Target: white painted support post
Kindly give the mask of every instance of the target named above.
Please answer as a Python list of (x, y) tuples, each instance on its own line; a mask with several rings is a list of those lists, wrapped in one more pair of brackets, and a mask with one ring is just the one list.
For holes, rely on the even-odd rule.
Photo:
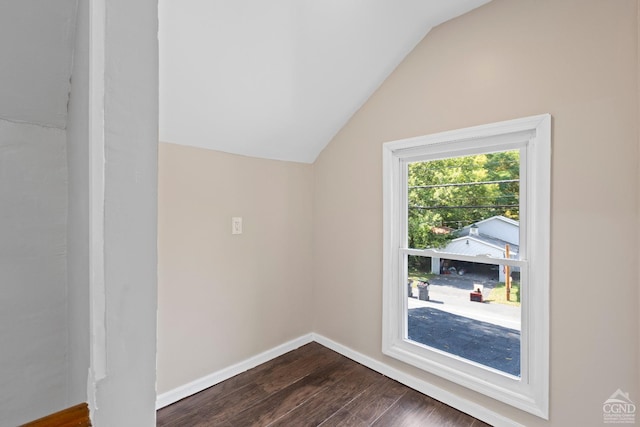
[(431, 260), (431, 273), (434, 274), (439, 275), (440, 273), (440, 258), (434, 257), (432, 257)]
[(157, 159), (158, 137), (158, 21), (157, 0), (90, 0), (90, 137), (91, 245), (90, 262), (91, 354), (88, 390), (92, 422), (95, 427), (125, 426), (155, 426), (155, 392), (157, 287)]

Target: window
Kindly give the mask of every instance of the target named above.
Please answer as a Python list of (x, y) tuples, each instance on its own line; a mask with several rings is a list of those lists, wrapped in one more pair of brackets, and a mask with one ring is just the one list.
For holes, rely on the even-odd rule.
[(383, 353), (541, 417), (548, 418), (550, 177), (550, 115), (542, 115), (387, 143), (383, 146), (384, 217)]

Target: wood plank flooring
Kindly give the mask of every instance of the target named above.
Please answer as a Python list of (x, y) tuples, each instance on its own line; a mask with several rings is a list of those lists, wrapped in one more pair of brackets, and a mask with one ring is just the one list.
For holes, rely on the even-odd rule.
[(157, 411), (157, 426), (170, 427), (194, 427), (217, 426), (230, 427), (261, 426), (386, 426), (449, 426), (480, 427), (489, 425), (390, 379), (316, 343), (311, 343), (187, 398)]

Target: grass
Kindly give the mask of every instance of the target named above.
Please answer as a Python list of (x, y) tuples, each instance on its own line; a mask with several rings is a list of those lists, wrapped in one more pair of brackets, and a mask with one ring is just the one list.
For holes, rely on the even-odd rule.
[(409, 269), (408, 274), (408, 279), (412, 280), (413, 281), (427, 281), (437, 275), (431, 273), (427, 273), (416, 269)]
[(506, 298), (506, 294), (505, 283), (501, 282), (497, 283), (495, 287), (491, 291), (486, 301), (492, 303), (509, 305), (516, 306), (520, 306), (520, 301), (519, 282), (513, 280), (511, 287), (511, 291), (510, 295), (511, 297), (509, 301)]
[(411, 282), (411, 286), (413, 289), (417, 289), (418, 281), (425, 282), (436, 275), (431, 273), (426, 273), (420, 270), (410, 268), (408, 271), (408, 278)]
[(412, 288), (417, 288), (417, 281), (425, 282), (435, 276), (435, 274), (430, 273), (426, 273), (422, 271), (414, 269), (409, 269), (408, 274), (408, 279), (412, 281)]

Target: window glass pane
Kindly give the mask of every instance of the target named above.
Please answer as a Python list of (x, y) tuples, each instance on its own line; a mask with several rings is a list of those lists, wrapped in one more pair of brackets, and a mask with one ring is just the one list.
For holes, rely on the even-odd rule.
[[(521, 321), (520, 298), (520, 271), (516, 268), (507, 268), (501, 265), (474, 263), (409, 255), (407, 260), (408, 294), (407, 331), (406, 339), (498, 370), (516, 377), (520, 377), (520, 341)], [(507, 297), (506, 277), (510, 277), (509, 285), (510, 291)]]
[(495, 257), (505, 257), (508, 251), (510, 258), (517, 258), (519, 253), (520, 173), (520, 154), (518, 150), (499, 152), (410, 163), (408, 169), (408, 247), (418, 249), (431, 248), (452, 253), (468, 255), (489, 255)]

